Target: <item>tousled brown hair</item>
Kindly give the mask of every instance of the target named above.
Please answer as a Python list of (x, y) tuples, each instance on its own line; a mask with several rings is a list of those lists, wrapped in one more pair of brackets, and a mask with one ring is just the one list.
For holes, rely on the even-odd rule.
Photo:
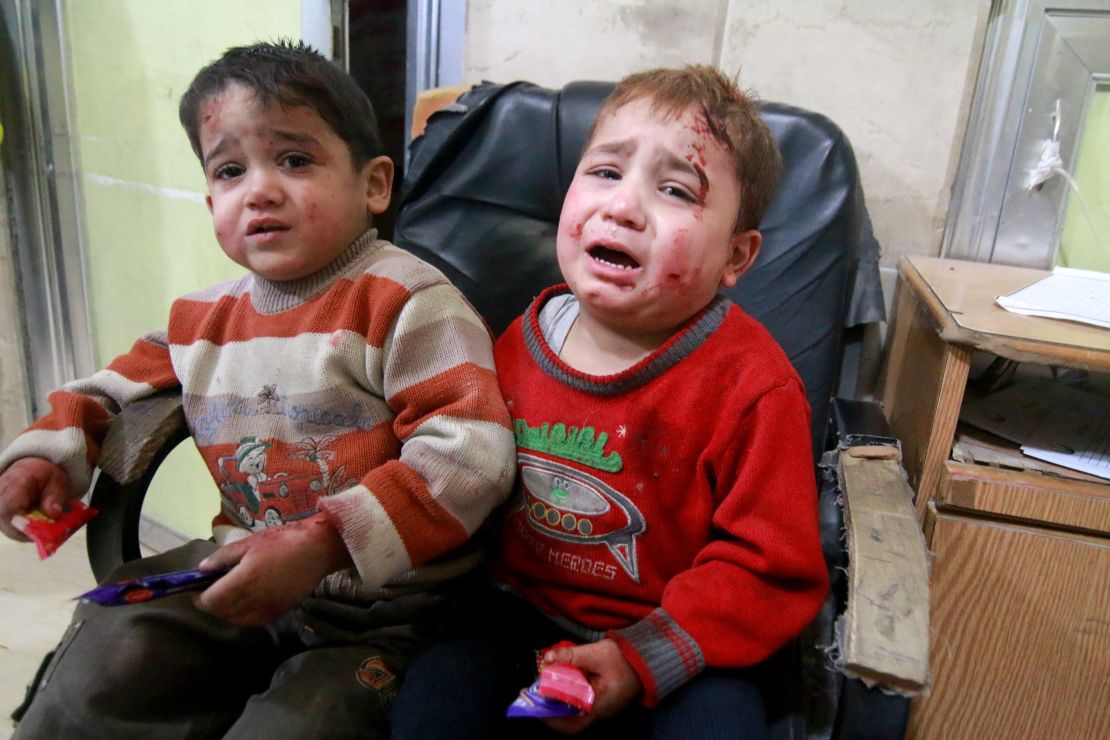
[(622, 79), (602, 104), (591, 127), (587, 141), (591, 141), (600, 122), (623, 106), (641, 99), (651, 100), (652, 111), (669, 116), (678, 116), (692, 107), (700, 110), (712, 135), (732, 156), (735, 175), (741, 191), (741, 200), (735, 232), (758, 228), (777, 186), (781, 168), (781, 156), (774, 138), (760, 117), (755, 96), (740, 89), (735, 82), (710, 65), (689, 65), (681, 68), (660, 68), (635, 73)]
[(366, 95), (346, 71), (303, 42), (290, 40), (279, 40), (228, 49), (216, 60), (199, 71), (182, 97), (179, 106), (179, 117), (197, 157), (203, 161), (199, 135), (201, 107), (206, 100), (222, 93), (230, 83), (239, 83), (250, 89), (261, 105), (276, 103), (284, 107), (304, 106), (313, 109), (347, 145), (356, 171), (383, 152), (375, 113)]

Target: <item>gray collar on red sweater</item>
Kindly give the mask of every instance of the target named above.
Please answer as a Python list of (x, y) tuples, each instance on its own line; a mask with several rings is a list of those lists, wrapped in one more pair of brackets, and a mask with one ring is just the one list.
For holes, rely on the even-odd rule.
[(523, 339), (531, 356), (543, 371), (556, 380), (577, 390), (598, 395), (609, 396), (619, 395), (643, 386), (661, 375), (693, 352), (720, 327), (733, 303), (726, 296), (719, 294), (703, 309), (689, 320), (658, 348), (638, 363), (619, 373), (606, 376), (594, 376), (579, 372), (562, 361), (543, 336), (540, 328), (539, 315), (544, 304), (554, 297), (568, 293), (569, 289), (564, 283), (546, 289), (532, 302), (522, 320)]

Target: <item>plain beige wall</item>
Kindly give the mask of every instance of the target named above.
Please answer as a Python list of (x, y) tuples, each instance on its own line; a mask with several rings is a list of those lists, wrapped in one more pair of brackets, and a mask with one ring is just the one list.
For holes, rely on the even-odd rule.
[(891, 2), (887, 0), (716, 0), (564, 0), (558, 4), (513, 0), (468, 0), (465, 76), (466, 82), (528, 80), (552, 87), (579, 79), (614, 80), (627, 73), (649, 67), (711, 62), (730, 74), (739, 71), (742, 84), (755, 89), (761, 97), (822, 112), (843, 128), (856, 151), (870, 213), (883, 251), (884, 280), (889, 290), (900, 254), (939, 254), (951, 187), (990, 5), (989, 0), (924, 0), (920, 2)]

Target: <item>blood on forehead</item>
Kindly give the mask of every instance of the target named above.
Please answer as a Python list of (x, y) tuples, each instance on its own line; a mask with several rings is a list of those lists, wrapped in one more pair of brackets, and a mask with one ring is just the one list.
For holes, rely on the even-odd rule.
[(210, 97), (203, 102), (200, 112), (201, 124), (204, 128), (210, 129), (215, 126), (216, 120), (222, 107), (222, 101), (218, 95)]

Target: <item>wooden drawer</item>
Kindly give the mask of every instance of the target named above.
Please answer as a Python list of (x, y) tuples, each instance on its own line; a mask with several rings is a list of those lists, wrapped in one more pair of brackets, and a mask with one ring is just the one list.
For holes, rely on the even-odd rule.
[(1054, 738), (1110, 738), (1110, 539), (937, 512), (927, 517), (935, 556), (931, 572), (930, 668), (933, 678), (932, 694), (914, 701), (907, 735), (914, 740)]
[(954, 508), (1017, 519), (1053, 527), (1110, 535), (1110, 485), (1070, 480), (1028, 472), (1022, 472), (948, 461), (945, 466), (937, 497), (938, 508)]

